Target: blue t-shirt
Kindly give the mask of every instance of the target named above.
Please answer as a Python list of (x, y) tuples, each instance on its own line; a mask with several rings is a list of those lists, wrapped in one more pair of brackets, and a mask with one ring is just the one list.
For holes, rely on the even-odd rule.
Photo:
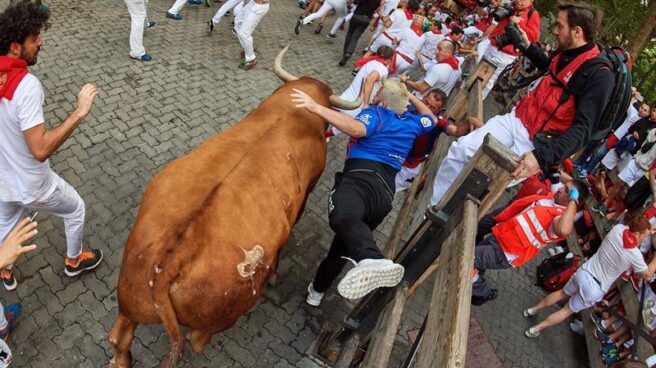
[(401, 115), (380, 106), (374, 106), (363, 110), (355, 119), (366, 125), (366, 133), (365, 137), (350, 140), (347, 150), (347, 159), (366, 159), (390, 165), (397, 170), (401, 168), (416, 138), (420, 135), (431, 131), (435, 126), (435, 122), (430, 115), (417, 115), (406, 112)]

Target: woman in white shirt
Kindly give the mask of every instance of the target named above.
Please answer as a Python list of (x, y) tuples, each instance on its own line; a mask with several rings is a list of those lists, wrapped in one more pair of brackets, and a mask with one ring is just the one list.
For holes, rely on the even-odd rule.
[(647, 280), (652, 277), (656, 268), (656, 256), (647, 265), (638, 246), (643, 239), (654, 232), (648, 220), (641, 212), (628, 214), (625, 220), (627, 225), (619, 224), (612, 228), (597, 251), (572, 277), (562, 290), (551, 293), (537, 304), (523, 311), (525, 317), (535, 316), (536, 312), (546, 307), (551, 306), (562, 300), (569, 299), (567, 304), (559, 310), (551, 314), (543, 321), (525, 331), (526, 337), (537, 337), (541, 331), (563, 321), (573, 314), (590, 307), (599, 302), (620, 275), (630, 269), (642, 279)]

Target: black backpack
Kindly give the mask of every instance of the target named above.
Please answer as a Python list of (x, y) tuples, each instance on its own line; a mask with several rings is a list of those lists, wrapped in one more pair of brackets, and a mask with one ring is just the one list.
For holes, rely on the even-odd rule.
[(548, 291), (554, 291), (562, 289), (580, 266), (580, 258), (577, 254), (567, 259), (568, 252), (562, 252), (542, 261), (540, 265), (537, 268), (537, 285)]
[(615, 77), (615, 83), (612, 94), (606, 107), (602, 114), (596, 130), (592, 136), (592, 141), (598, 141), (604, 139), (613, 131), (619, 127), (626, 118), (631, 99), (632, 76), (628, 66), (629, 57), (625, 50), (619, 46), (615, 46), (608, 48), (600, 44), (597, 44), (601, 52), (599, 56), (586, 62), (581, 68), (584, 74), (590, 75), (602, 67), (606, 66), (612, 71)]
[(629, 59), (628, 55), (624, 49), (618, 46), (614, 46), (609, 48), (597, 43), (600, 53), (598, 56), (583, 63), (571, 79), (569, 84), (565, 86), (554, 76), (554, 82), (565, 90), (564, 91), (555, 109), (543, 123), (539, 131), (542, 131), (552, 117), (561, 105), (565, 103), (571, 95), (576, 96), (582, 89), (588, 77), (603, 67), (609, 68), (615, 77), (615, 82), (612, 93), (606, 106), (600, 117), (599, 122), (591, 137), (591, 141), (599, 141), (606, 138), (610, 133), (619, 127), (626, 118), (631, 99), (632, 76), (627, 63)]

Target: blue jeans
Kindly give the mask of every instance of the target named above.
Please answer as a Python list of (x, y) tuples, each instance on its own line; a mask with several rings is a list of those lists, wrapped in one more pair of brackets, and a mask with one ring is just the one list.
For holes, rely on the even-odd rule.
[(593, 172), (597, 167), (602, 160), (605, 155), (610, 151), (603, 142), (602, 144), (594, 153), (590, 158), (588, 162), (583, 165), (583, 168), (588, 172)]

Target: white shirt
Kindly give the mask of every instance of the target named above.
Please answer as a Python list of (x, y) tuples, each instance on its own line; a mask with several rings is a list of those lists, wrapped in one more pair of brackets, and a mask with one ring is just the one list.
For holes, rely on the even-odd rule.
[(425, 33), (421, 36), (421, 40), (422, 44), (420, 48), (420, 51), (422, 55), (430, 59), (435, 59), (437, 44), (442, 41), (446, 37), (442, 34), (437, 34), (431, 31)]
[(606, 237), (597, 251), (581, 268), (586, 271), (591, 273), (601, 284), (602, 289), (605, 293), (620, 275), (631, 268), (635, 273), (647, 270), (647, 266), (644, 260), (643, 256), (638, 247), (627, 249), (623, 247), (623, 231), (629, 227), (619, 224), (613, 227)]
[(412, 19), (408, 20), (405, 13), (402, 9), (397, 9), (390, 15), (390, 19), (392, 23), (385, 31), (389, 36), (399, 38), (395, 36), (402, 30), (410, 27)]
[(431, 88), (439, 88), (448, 96), (463, 72), (459, 69), (455, 70), (449, 65), (444, 63), (439, 63), (431, 66), (427, 71), (422, 81), (427, 83)]
[(638, 111), (631, 104), (627, 112), (627, 116), (623, 122), (613, 133), (618, 139), (622, 139), (627, 133), (629, 129), (636, 121), (640, 119)]
[(16, 202), (30, 203), (46, 195), (55, 188), (51, 185), (53, 179), (48, 160), (41, 162), (37, 161), (29, 150), (23, 134), (24, 131), (44, 123), (43, 110), (44, 94), (43, 89), (38, 79), (31, 74), (27, 74), (18, 86), (11, 101), (0, 97), (0, 200), (8, 202)]
[[(373, 87), (370, 95), (370, 99), (373, 99), (380, 87), (380, 81), (388, 76), (388, 68), (378, 61), (373, 60), (363, 65), (358, 72), (350, 85), (339, 97), (348, 101), (353, 101), (358, 98), (361, 93), (361, 89), (363, 86), (365, 79), (374, 71), (378, 72), (379, 78)], [(355, 117), (361, 110), (360, 108), (353, 110), (339, 110), (351, 116)]]
[(385, 16), (389, 15), (392, 12), (397, 8), (400, 1), (401, 0), (387, 0), (383, 6), (382, 14)]
[(395, 50), (412, 60), (416, 58), (415, 52), (421, 47), (422, 40), (420, 36), (415, 33), (415, 31), (410, 28), (403, 28), (397, 35), (397, 39), (399, 40), (399, 44)]

